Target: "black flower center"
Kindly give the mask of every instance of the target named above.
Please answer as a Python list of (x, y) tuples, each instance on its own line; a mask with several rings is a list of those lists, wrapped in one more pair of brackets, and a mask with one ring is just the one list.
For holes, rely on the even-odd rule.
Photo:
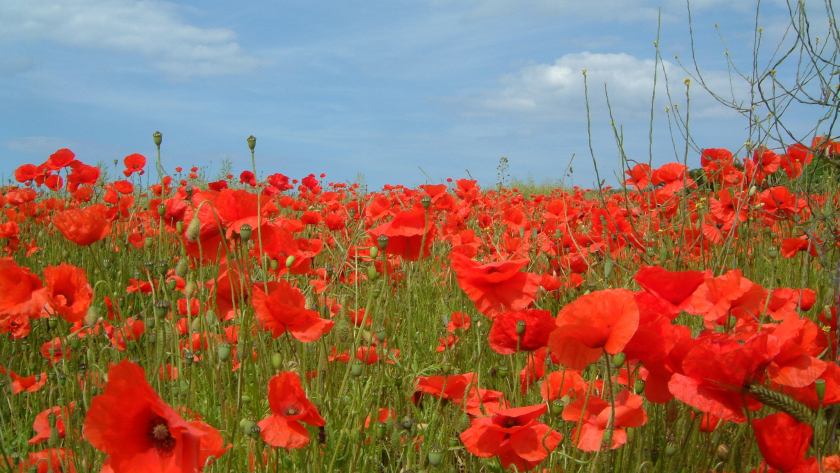
[(172, 436), (167, 423), (165, 419), (159, 416), (156, 416), (150, 420), (147, 432), (147, 437), (152, 446), (158, 450), (162, 454), (166, 455), (171, 454), (177, 442), (175, 438)]

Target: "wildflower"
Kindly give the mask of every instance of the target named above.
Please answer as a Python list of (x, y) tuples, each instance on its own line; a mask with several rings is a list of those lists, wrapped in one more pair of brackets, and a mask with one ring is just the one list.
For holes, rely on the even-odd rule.
[(308, 444), (310, 437), (308, 432), (301, 422), (314, 426), (325, 426), (326, 422), (312, 403), (307, 398), (302, 386), (300, 378), (295, 372), (281, 372), (269, 381), (268, 392), (268, 399), (272, 415), (258, 423), (261, 438), (267, 443), (276, 447), (291, 449), (301, 448)]
[(482, 314), (492, 318), (505, 310), (518, 311), (524, 309), (533, 302), (541, 279), (539, 275), (518, 271), (530, 262), (526, 259), (496, 262), (482, 265), (461, 254), (453, 253), (451, 256), (452, 268), (456, 273), (459, 286), (464, 290)]
[(84, 269), (62, 262), (58, 267), (51, 266), (44, 269), (44, 278), (46, 285), (45, 295), (46, 301), (52, 309), (70, 323), (74, 323), (83, 319), (87, 313), (93, 298), (93, 291), (88, 282)]
[(52, 222), (65, 238), (79, 245), (86, 246), (103, 239), (111, 232), (111, 226), (107, 217), (108, 209), (104, 204), (98, 204), (82, 209), (74, 209), (66, 210), (57, 214), (52, 218)]
[(334, 324), (332, 320), (322, 319), (316, 311), (307, 309), (305, 296), (285, 280), (281, 280), (253, 286), (252, 301), (257, 317), (265, 328), (271, 331), (272, 337), (277, 338), (288, 330), (292, 336), (303, 342), (312, 342), (331, 330)]

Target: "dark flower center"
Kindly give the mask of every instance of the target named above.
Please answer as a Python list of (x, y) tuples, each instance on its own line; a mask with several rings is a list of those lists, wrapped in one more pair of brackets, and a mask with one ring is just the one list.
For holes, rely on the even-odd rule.
[(519, 419), (511, 417), (504, 420), (503, 423), (504, 428), (510, 428), (515, 427), (519, 425), (518, 420)]
[(287, 416), (291, 416), (298, 415), (301, 411), (300, 409), (295, 406), (290, 407), (286, 409), (286, 414)]
[(161, 454), (166, 455), (171, 454), (177, 442), (175, 438), (171, 435), (168, 425), (165, 419), (159, 416), (156, 416), (150, 420), (148, 429), (147, 430), (147, 437), (152, 446), (158, 450)]

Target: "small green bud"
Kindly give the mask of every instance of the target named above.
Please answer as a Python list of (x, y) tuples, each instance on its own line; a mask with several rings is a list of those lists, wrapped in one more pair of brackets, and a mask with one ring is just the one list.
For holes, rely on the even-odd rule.
[(634, 383), (633, 389), (635, 394), (640, 395), (643, 393), (645, 387), (645, 383), (642, 379), (637, 379)]
[(824, 399), (826, 391), (826, 383), (824, 379), (816, 379), (815, 382), (815, 389), (818, 400), (822, 403)]
[(619, 352), (612, 357), (612, 364), (616, 367), (621, 367), (624, 363), (626, 359), (626, 355), (622, 352)]
[(271, 362), (272, 366), (275, 370), (279, 370), (282, 366), (282, 355), (279, 353), (273, 353), (271, 357)]
[(374, 259), (376, 259), (377, 258), (379, 254), (379, 250), (377, 246), (374, 246), (370, 248), (370, 257)]
[(187, 240), (191, 242), (195, 242), (199, 239), (201, 230), (201, 226), (200, 222), (198, 218), (193, 218), (190, 222), (188, 226), (186, 232), (186, 236)]
[(615, 263), (613, 260), (607, 260), (604, 264), (604, 276), (605, 280), (610, 278), (612, 274), (614, 269)]
[(270, 262), (270, 267), (271, 271), (276, 271), (279, 266), (279, 262), (275, 259), (271, 259)]
[(380, 275), (375, 266), (371, 265), (372, 266), (368, 266), (367, 271), (366, 269), (368, 279), (372, 281), (377, 279)]
[(179, 277), (184, 278), (187, 274), (189, 270), (189, 262), (185, 259), (180, 259), (176, 265), (175, 270), (175, 274)]
[(296, 260), (296, 259), (294, 255), (289, 255), (286, 260), (285, 263), (285, 264), (287, 268), (291, 268), (294, 264)]

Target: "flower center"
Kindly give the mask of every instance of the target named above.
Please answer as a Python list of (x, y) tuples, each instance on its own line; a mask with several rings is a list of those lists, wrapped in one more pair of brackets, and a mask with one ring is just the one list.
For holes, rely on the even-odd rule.
[(286, 410), (286, 414), (287, 416), (291, 416), (298, 415), (301, 411), (297, 407), (293, 406), (291, 407), (290, 407)]
[(158, 416), (151, 419), (147, 431), (147, 437), (152, 446), (165, 455), (171, 454), (177, 442), (171, 435), (168, 424), (164, 418)]

